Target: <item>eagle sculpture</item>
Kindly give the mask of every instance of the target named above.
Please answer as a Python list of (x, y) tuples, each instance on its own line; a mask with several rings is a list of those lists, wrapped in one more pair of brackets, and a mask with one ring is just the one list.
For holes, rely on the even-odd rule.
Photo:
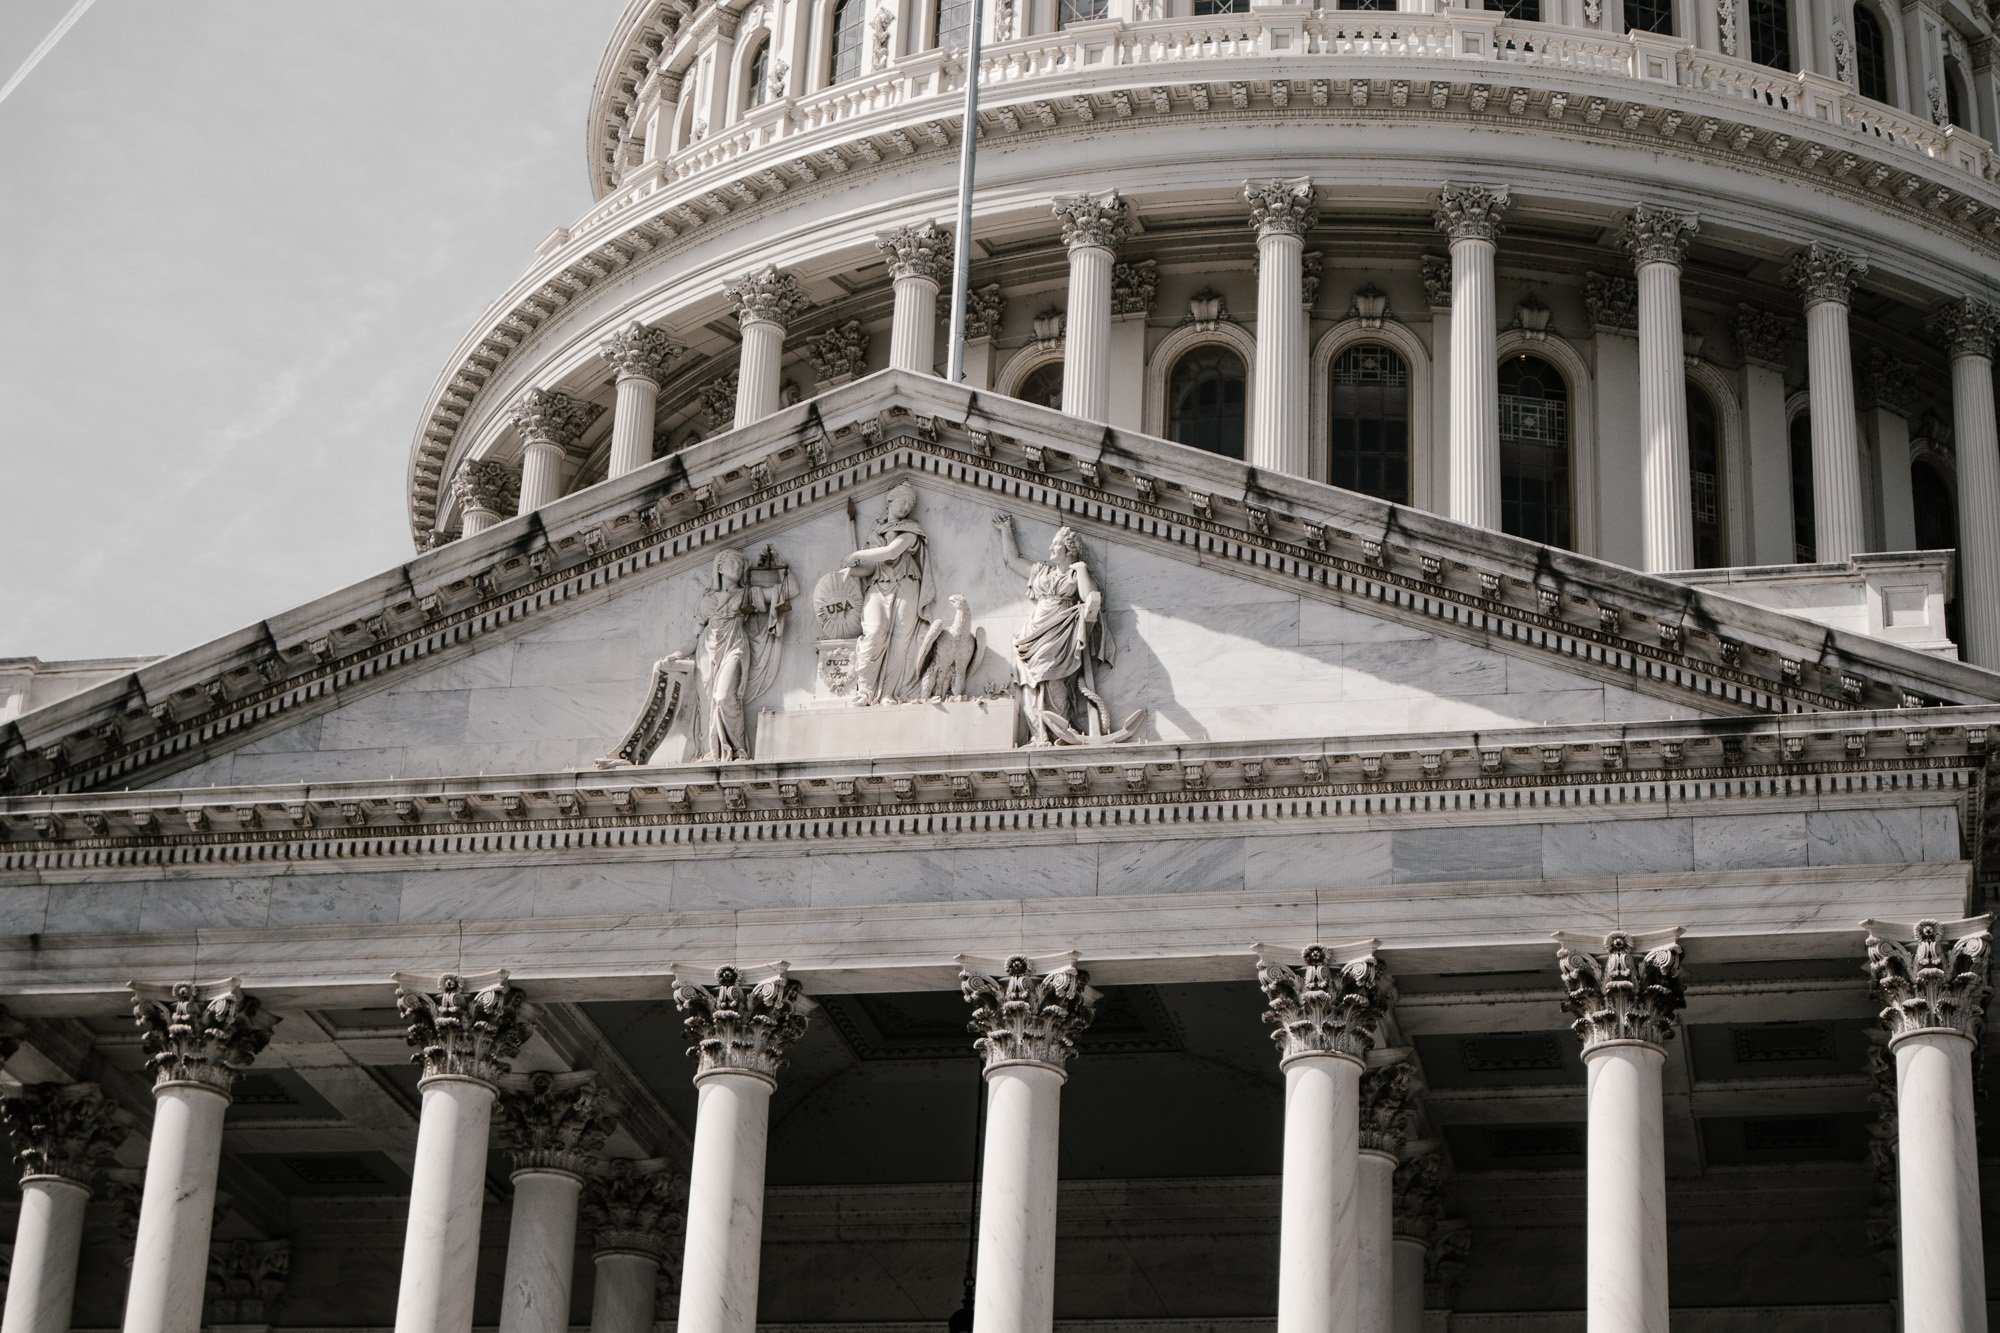
[(983, 649), (984, 630), (970, 627), (968, 599), (958, 593), (946, 598), (953, 610), (949, 623), (939, 620), (931, 623), (918, 648), (917, 669), (920, 674), (920, 696), (934, 701), (965, 698), (972, 671)]

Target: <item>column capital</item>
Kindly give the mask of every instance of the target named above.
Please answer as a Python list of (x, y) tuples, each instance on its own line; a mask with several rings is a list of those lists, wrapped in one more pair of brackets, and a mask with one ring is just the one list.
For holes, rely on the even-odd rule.
[(1798, 338), (1800, 326), (1797, 319), (1791, 315), (1765, 310), (1746, 304), (1738, 304), (1733, 323), (1733, 332), (1738, 349), (1747, 360), (1775, 369), (1783, 369), (1790, 348)]
[(1661, 1046), (1675, 1035), (1678, 1014), (1685, 1002), (1679, 927), (1645, 932), (1616, 931), (1604, 936), (1563, 933), (1557, 934), (1560, 974), (1568, 995), (1563, 1008), (1573, 1018), (1572, 1028), (1582, 1039), (1586, 1054), (1603, 1044), (1633, 1042)]
[(675, 980), (674, 1000), (684, 1015), (684, 1030), (691, 1043), (687, 1053), (697, 1059), (696, 1081), (711, 1074), (728, 1071), (750, 1073), (775, 1081), (776, 1071), (783, 1066), (789, 1048), (805, 1032), (815, 1004), (803, 994), (802, 985), (789, 977), (787, 964), (780, 962), (767, 969), (717, 968), (713, 986)]
[(1869, 272), (1868, 262), (1853, 252), (1815, 242), (1794, 256), (1785, 272), (1786, 282), (1799, 293), (1806, 306), (1826, 302), (1848, 303), (1857, 282)]
[(206, 1291), (207, 1326), (245, 1325), (269, 1327), (279, 1313), (289, 1278), (290, 1243), (286, 1240), (255, 1241), (240, 1239), (215, 1244), (210, 1253)]
[(805, 354), (816, 375), (823, 383), (831, 380), (849, 380), (864, 372), (870, 340), (868, 332), (858, 320), (849, 320), (815, 336), (806, 345)]
[(1857, 370), (1858, 399), (1862, 407), (1879, 407), (1893, 411), (1907, 419), (1913, 419), (1919, 396), (1915, 367), (1879, 348), (1871, 348), (1860, 360)]
[(501, 1077), (497, 1107), (515, 1171), (540, 1170), (563, 1172), (581, 1178), (588, 1175), (594, 1158), (616, 1127), (619, 1107), (597, 1082), (593, 1071), (560, 1072), (537, 1071), (525, 1074), (508, 1074)]
[(1412, 1130), (1426, 1090), (1407, 1051), (1397, 1051), (1386, 1063), (1373, 1064), (1365, 1070), (1360, 1087), (1360, 1148), (1398, 1154)]
[(1282, 962), (1258, 948), (1258, 982), (1268, 1000), (1264, 1020), (1276, 1028), (1270, 1036), (1281, 1052), (1281, 1065), (1306, 1055), (1335, 1055), (1362, 1062), (1379, 1038), (1379, 1026), (1395, 996), (1393, 984), (1375, 953), (1380, 941), (1371, 940), (1339, 946), (1311, 945), (1302, 950), (1298, 965)]
[(487, 458), (475, 458), (462, 461), (454, 474), (451, 486), (451, 496), (461, 509), (481, 509), (500, 517), (511, 517), (517, 509), (519, 489), (519, 476), (516, 470), (499, 460)]
[(1582, 296), (1595, 328), (1627, 333), (1637, 330), (1637, 282), (1629, 277), (1586, 272)]
[(1689, 242), (1699, 229), (1698, 216), (1660, 206), (1639, 204), (1627, 218), (1620, 241), (1636, 265), (1663, 262), (1679, 265), (1683, 263)]
[(1442, 1154), (1434, 1150), (1425, 1150), (1397, 1163), (1393, 1178), (1393, 1233), (1427, 1242), (1442, 1219), (1444, 1204), (1445, 1171)]
[(256, 998), (243, 992), (237, 978), (205, 983), (183, 982), (164, 985), (130, 982), (134, 1019), (141, 1030), (147, 1068), (155, 1075), (155, 1089), (178, 1084), (195, 1084), (229, 1096), (242, 1068), (249, 1066), (268, 1043), (277, 1018), (263, 1012)]
[(1469, 1224), (1462, 1219), (1454, 1218), (1438, 1222), (1427, 1253), (1425, 1277), (1427, 1305), (1451, 1306), (1469, 1263), (1472, 1239)]
[(1449, 257), (1426, 255), (1420, 259), (1420, 277), (1426, 292), (1427, 304), (1432, 310), (1449, 311), (1452, 301), (1453, 269)]
[(892, 279), (918, 278), (926, 280), (941, 288), (951, 280), (954, 266), (954, 240), (952, 232), (931, 220), (877, 233), (876, 247), (884, 256)]
[(1933, 314), (1929, 323), (1931, 331), (1944, 339), (1953, 358), (1972, 356), (1992, 357), (1996, 338), (2000, 338), (2000, 308), (1980, 298), (1968, 297), (1942, 304)]
[(1150, 315), (1157, 294), (1158, 278), (1156, 261), (1146, 260), (1132, 263), (1114, 262), (1112, 274), (1112, 312), (1114, 316)]
[(433, 984), (428, 978), (399, 973), (394, 975), (398, 1011), (407, 1025), (406, 1042), (419, 1050), (412, 1060), (422, 1065), (421, 1081), (436, 1078), (463, 1078), (495, 1085), (509, 1069), (508, 1061), (522, 1049), (533, 1030), (530, 1020), (533, 1012), (522, 991), (509, 985), (509, 975), (504, 969), (478, 974), (442, 973)]
[(1015, 955), (1003, 960), (983, 960), (960, 956), (962, 993), (972, 1008), (971, 1030), (978, 1035), (974, 1046), (984, 1057), (986, 1069), (1022, 1062), (1062, 1070), (1074, 1053), (1076, 1040), (1092, 1021), (1102, 995), (1088, 985), (1088, 973), (1076, 967), (1076, 953), (1037, 958)]
[(674, 1235), (680, 1230), (687, 1182), (665, 1157), (641, 1160), (613, 1159), (586, 1181), (582, 1210), (595, 1252), (634, 1253), (665, 1263)]
[(735, 304), (740, 326), (756, 322), (770, 323), (782, 328), (811, 308), (812, 304), (794, 274), (779, 271), (774, 265), (767, 264), (725, 285), (724, 292)]
[(101, 1167), (127, 1135), (129, 1117), (107, 1100), (95, 1083), (68, 1084), (42, 1083), (23, 1086), (19, 1094), (0, 1102), (0, 1121), (4, 1123), (24, 1180), (36, 1176), (55, 1176), (89, 1187)]
[(1495, 242), (1502, 232), (1502, 217), (1512, 201), (1507, 188), (1473, 183), (1445, 183), (1434, 206), (1434, 221), (1438, 229), (1447, 233), (1454, 241), (1467, 239)]
[(1243, 198), (1249, 208), (1250, 222), (1260, 238), (1270, 235), (1302, 236), (1318, 224), (1317, 194), (1311, 178), (1303, 177), (1246, 182), (1243, 188)]
[(614, 378), (621, 381), (628, 378), (645, 379), (657, 385), (663, 382), (669, 363), (687, 350), (663, 329), (651, 328), (633, 319), (598, 345), (599, 356), (614, 369)]
[(1115, 250), (1123, 243), (1129, 228), (1129, 207), (1116, 190), (1101, 195), (1079, 194), (1059, 196), (1053, 201), (1052, 212), (1061, 225), (1063, 242), (1071, 250), (1090, 247)]
[(994, 337), (999, 331), (1006, 302), (1003, 289), (998, 283), (968, 292), (965, 335), (968, 340)]
[(1989, 980), (1991, 954), (1990, 915), (1949, 922), (1932, 920), (1904, 923), (1871, 920), (1862, 923), (1867, 933), (1867, 967), (1891, 1047), (1906, 1037), (1930, 1033), (1956, 1034), (1977, 1043), (1983, 1027), (1983, 1009), (1992, 989)]
[(597, 405), (583, 402), (559, 390), (530, 388), (521, 395), (508, 410), (509, 419), (527, 444), (550, 443), (568, 451), (574, 448), (582, 434), (603, 409)]

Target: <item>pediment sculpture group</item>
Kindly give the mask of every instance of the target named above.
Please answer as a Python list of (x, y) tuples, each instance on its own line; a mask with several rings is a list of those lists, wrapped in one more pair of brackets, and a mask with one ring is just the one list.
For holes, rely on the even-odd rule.
[[(1115, 723), (1098, 677), (1115, 663), (1115, 645), (1105, 618), (1105, 594), (1080, 537), (1066, 525), (1058, 530), (1044, 561), (1021, 556), (1011, 516), (996, 511), (991, 518), (1001, 563), (1024, 584), (1030, 614), (1011, 644), (1010, 680), (980, 686), (975, 677), (988, 655), (984, 631), (972, 626), (968, 598), (953, 592), (939, 611), (931, 540), (917, 515), (918, 492), (906, 481), (891, 488), (864, 540), (851, 501), (848, 510), (852, 551), (811, 590), (820, 689), (828, 701), (856, 708), (932, 705), (1015, 695), (1027, 745), (1054, 746), (1116, 743), (1132, 738), (1143, 712)], [(655, 665), (649, 697), (623, 743), (600, 766), (647, 763), (678, 721), (687, 728), (691, 761), (727, 761), (753, 758), (748, 706), (774, 683), (786, 640), (787, 623), (799, 590), (790, 569), (768, 545), (755, 559), (733, 548), (715, 556), (711, 583), (697, 600), (693, 649), (672, 651)]]

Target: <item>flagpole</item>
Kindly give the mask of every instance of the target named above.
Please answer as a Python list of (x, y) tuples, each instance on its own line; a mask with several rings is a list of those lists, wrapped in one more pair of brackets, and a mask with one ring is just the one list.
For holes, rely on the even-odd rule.
[(953, 284), (948, 341), (946, 381), (956, 384), (965, 380), (965, 348), (970, 275), (972, 202), (978, 122), (979, 81), (983, 11), (983, 0), (973, 0), (965, 67), (965, 97), (958, 185), (957, 218), (954, 240)]

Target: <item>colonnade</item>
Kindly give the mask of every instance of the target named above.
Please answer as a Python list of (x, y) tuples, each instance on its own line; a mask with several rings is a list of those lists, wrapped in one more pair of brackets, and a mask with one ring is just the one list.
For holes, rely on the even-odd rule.
[[(593, 1333), (644, 1333), (653, 1326), (653, 1285), (679, 1217), (679, 1178), (664, 1160), (599, 1160), (617, 1113), (589, 1071), (511, 1075), (507, 1065), (531, 1034), (535, 1009), (504, 973), (395, 978), (397, 1002), (422, 1065), (421, 1104), (396, 1320), (397, 1333), (470, 1333), (488, 1140), (496, 1106), (513, 1155), (515, 1188), (500, 1327), (503, 1333), (564, 1333), (580, 1211), (594, 1231)], [(1422, 1324), (1424, 1248), (1441, 1215), (1440, 1160), (1410, 1144), (1422, 1090), (1407, 1051), (1383, 1049), (1395, 989), (1373, 940), (1281, 956), (1261, 949), (1255, 964), (1286, 1090), (1276, 1326), (1281, 1333), (1410, 1333)], [(1954, 922), (1866, 923), (1867, 963), (1895, 1067), (1904, 1327), (1929, 1333), (1973, 1333), (1986, 1327), (1972, 1064), (1989, 989), (1990, 916)], [(1587, 1313), (1593, 1333), (1667, 1333), (1669, 1311), (1662, 1066), (1685, 1000), (1680, 930), (1557, 936), (1559, 971), (1588, 1074)], [(1068, 1067), (1101, 999), (1073, 954), (961, 961), (960, 980), (984, 1068), (987, 1131), (981, 1164), (974, 1319), (980, 1333), (1050, 1333), (1054, 1318), (1060, 1098)], [(770, 1098), (788, 1050), (806, 1031), (814, 1006), (781, 964), (765, 969), (721, 967), (712, 984), (678, 978), (674, 992), (694, 1054), (698, 1103), (687, 1189), (678, 1327), (712, 1333), (755, 1333)], [(273, 1019), (235, 982), (132, 987), (156, 1103), (123, 1329), (198, 1333), (226, 1111), (236, 1080), (268, 1042)], [(93, 1086), (32, 1085), (3, 1105), (25, 1191), (1, 1333), (66, 1333), (74, 1291), (83, 1205), (97, 1171), (123, 1135), (122, 1117)]]

